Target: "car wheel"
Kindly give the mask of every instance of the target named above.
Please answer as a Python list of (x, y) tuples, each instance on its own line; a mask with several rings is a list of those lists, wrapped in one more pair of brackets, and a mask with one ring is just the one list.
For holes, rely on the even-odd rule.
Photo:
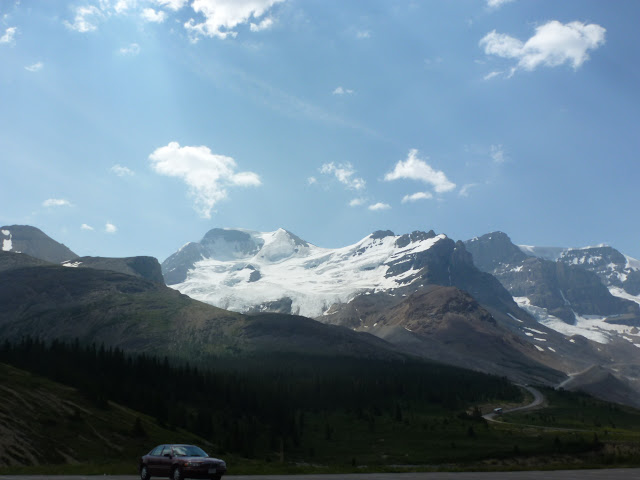
[(180, 467), (175, 467), (172, 473), (171, 479), (174, 480), (183, 480), (183, 478), (184, 478), (181, 470)]
[(142, 465), (140, 471), (140, 476), (141, 480), (148, 480), (152, 477), (149, 474), (148, 469), (146, 465)]

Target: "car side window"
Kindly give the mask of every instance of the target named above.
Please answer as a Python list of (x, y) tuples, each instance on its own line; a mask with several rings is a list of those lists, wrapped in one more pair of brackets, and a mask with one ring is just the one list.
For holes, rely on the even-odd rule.
[(150, 455), (155, 456), (160, 456), (163, 448), (163, 445), (160, 445), (152, 450), (150, 454)]
[(171, 446), (167, 445), (168, 446), (164, 446), (162, 453), (163, 457), (165, 455), (171, 455), (172, 451), (171, 450)]

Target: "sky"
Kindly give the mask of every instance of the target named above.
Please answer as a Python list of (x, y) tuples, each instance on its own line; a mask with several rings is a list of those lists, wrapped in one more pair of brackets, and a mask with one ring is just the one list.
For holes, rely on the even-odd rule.
[(25, 224), (36, 226), (80, 255), (120, 256), (151, 255), (162, 261), (187, 242), (200, 240), (210, 228), (223, 227), (268, 231), (284, 228), (315, 245), (331, 248), (352, 244), (376, 230), (391, 230), (398, 234), (432, 229), (460, 241), (500, 229), (518, 244), (571, 247), (606, 243), (635, 258), (640, 258), (640, 28), (640, 2), (588, 0), (121, 0), (33, 1), (0, 0), (0, 225)]

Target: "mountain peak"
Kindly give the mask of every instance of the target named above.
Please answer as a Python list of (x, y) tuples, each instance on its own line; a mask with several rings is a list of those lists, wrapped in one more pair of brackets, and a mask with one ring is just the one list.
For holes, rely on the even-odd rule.
[(508, 235), (500, 231), (496, 231), (472, 239), (465, 242), (465, 246), (468, 252), (472, 254), (474, 263), (483, 271), (487, 272), (492, 271), (500, 264), (508, 264), (522, 262), (527, 256), (519, 247), (512, 243)]
[(13, 225), (0, 227), (0, 243), (2, 251), (8, 251), (16, 253), (23, 253), (39, 259), (54, 263), (59, 263), (77, 258), (77, 255), (64, 245), (55, 241), (39, 229), (35, 227), (27, 225)]

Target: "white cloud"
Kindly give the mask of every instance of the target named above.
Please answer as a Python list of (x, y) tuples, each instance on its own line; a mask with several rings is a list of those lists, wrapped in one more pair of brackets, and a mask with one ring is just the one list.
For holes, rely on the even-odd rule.
[(499, 75), (504, 72), (498, 71), (493, 71), (483, 77), (484, 80), (489, 80)]
[(502, 5), (513, 2), (515, 0), (487, 0), (487, 6), (491, 8), (495, 8), (496, 9), (501, 7)]
[(564, 24), (554, 20), (536, 28), (536, 33), (524, 43), (517, 39), (508, 35), (498, 33), (494, 30), (481, 39), (479, 43), (487, 55), (494, 55), (505, 58), (516, 59), (517, 63), (513, 70), (520, 69), (531, 71), (542, 65), (550, 67), (559, 66), (566, 63), (571, 64), (574, 69), (578, 68), (589, 58), (588, 50), (595, 49), (604, 44), (606, 29), (596, 24), (585, 25), (584, 23), (576, 21)]
[(371, 37), (371, 35), (370, 31), (366, 30), (362, 31), (360, 31), (356, 32), (356, 37), (359, 39), (367, 39)]
[(334, 95), (343, 95), (347, 94), (349, 95), (354, 93), (354, 90), (349, 89), (345, 89), (341, 86), (339, 86), (331, 93)]
[(367, 208), (372, 211), (378, 211), (387, 210), (391, 208), (391, 206), (385, 203), (380, 202), (371, 205)]
[(42, 62), (38, 62), (32, 65), (23, 67), (26, 68), (24, 69), (30, 72), (37, 72), (43, 69), (44, 65)]
[(366, 183), (362, 178), (354, 177), (355, 171), (350, 163), (336, 165), (333, 162), (322, 165), (320, 172), (324, 174), (334, 175), (339, 182), (351, 189), (360, 190), (365, 187)]
[(174, 11), (177, 11), (184, 7), (187, 4), (188, 0), (155, 0), (155, 3), (162, 6), (166, 7)]
[(494, 162), (499, 164), (504, 163), (506, 159), (504, 150), (502, 145), (491, 145), (491, 158), (492, 158)]
[(116, 226), (113, 224), (109, 222), (108, 221), (105, 225), (104, 229), (106, 233), (113, 234), (115, 234), (117, 231), (118, 230)]
[(119, 14), (123, 13), (130, 9), (130, 8), (134, 6), (135, 2), (135, 0), (118, 0), (114, 7), (114, 10)]
[(76, 8), (75, 13), (74, 22), (72, 23), (64, 21), (65, 26), (70, 29), (82, 33), (84, 33), (96, 30), (97, 28), (95, 21), (104, 17), (104, 14), (101, 9), (93, 5), (81, 6)]
[(233, 158), (221, 155), (213, 154), (207, 146), (188, 146), (182, 147), (176, 142), (171, 142), (166, 146), (156, 149), (149, 157), (152, 169), (158, 174), (180, 178), (189, 186), (189, 193), (195, 200), (195, 209), (203, 218), (211, 218), (211, 212), (217, 203), (227, 197), (227, 188), (233, 186), (258, 186), (262, 184), (257, 173), (249, 172), (235, 173), (237, 165)]
[(364, 204), (366, 200), (363, 198), (354, 198), (349, 202), (349, 206), (352, 207), (360, 206)]
[(55, 199), (51, 198), (44, 201), (42, 204), (45, 207), (57, 207), (68, 206), (72, 206), (72, 205), (68, 200), (64, 199)]
[(461, 188), (459, 192), (459, 196), (466, 197), (469, 195), (469, 190), (473, 187), (477, 186), (477, 184), (473, 183), (469, 184), (466, 184)]
[(444, 172), (435, 170), (424, 161), (417, 158), (418, 151), (415, 149), (411, 149), (406, 160), (397, 163), (393, 171), (386, 174), (384, 180), (389, 181), (400, 179), (411, 179), (421, 181), (433, 185), (436, 192), (440, 193), (452, 190), (457, 186), (448, 180)]
[(204, 22), (198, 23), (193, 18), (186, 22), (184, 26), (188, 30), (194, 35), (199, 35), (224, 39), (228, 36), (235, 37), (238, 33), (233, 29), (252, 20), (258, 20), (276, 4), (286, 0), (194, 0), (191, 6), (194, 12), (204, 15)]
[(90, 231), (94, 231), (94, 228), (91, 226), (87, 224), (83, 223), (80, 228), (81, 230)]
[(5, 30), (4, 36), (3, 34), (0, 38), (0, 44), (6, 44), (13, 43), (17, 29), (16, 27), (10, 27)]
[(254, 23), (250, 23), (250, 30), (253, 32), (257, 32), (269, 29), (273, 26), (274, 22), (273, 18), (269, 17), (267, 17), (259, 23), (258, 24)]
[(165, 12), (160, 10), (157, 11), (151, 8), (146, 8), (142, 11), (141, 15), (144, 20), (148, 22), (158, 23), (162, 23), (166, 20), (167, 16)]
[(132, 176), (136, 173), (127, 167), (116, 164), (110, 168), (110, 171), (118, 176), (123, 177), (128, 176)]
[(420, 200), (433, 198), (433, 195), (429, 192), (418, 192), (411, 195), (405, 195), (402, 200), (402, 203), (413, 202)]
[(308, 177), (307, 182), (309, 185), (313, 185), (317, 183), (317, 179), (315, 177), (311, 176), (312, 177)]
[(133, 43), (129, 45), (130, 46), (120, 48), (118, 52), (120, 55), (127, 56), (135, 56), (139, 54), (140, 52), (140, 47), (137, 43)]

